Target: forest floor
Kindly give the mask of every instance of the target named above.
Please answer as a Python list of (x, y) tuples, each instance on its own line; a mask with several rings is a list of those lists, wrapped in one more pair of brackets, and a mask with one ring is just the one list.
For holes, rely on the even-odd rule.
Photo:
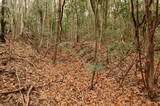
[[(90, 91), (90, 85), (92, 74), (88, 69), (87, 65), (92, 58), (92, 54), (94, 53), (94, 47), (92, 42), (85, 42), (74, 47), (73, 46), (66, 50), (62, 50), (62, 52), (58, 53), (57, 62), (56, 66), (53, 63), (52, 57), (53, 55), (53, 50), (49, 50), (48, 54), (45, 57), (46, 50), (42, 50), (38, 53), (32, 46), (23, 42), (12, 42), (12, 45), (8, 43), (0, 45), (0, 106), (20, 106), (24, 104), (31, 106), (49, 106), (82, 105), (105, 106), (114, 105), (119, 106), (123, 105), (130, 106), (135, 105), (142, 106), (140, 105), (149, 106), (156, 106), (160, 105), (159, 98), (153, 101), (149, 100), (143, 89), (143, 84), (138, 73), (137, 78), (134, 74), (134, 68), (130, 71), (128, 75), (125, 79), (122, 87), (119, 86), (123, 76), (132, 62), (130, 58), (125, 60), (125, 66), (121, 68), (126, 71), (122, 72), (119, 68), (115, 67), (116, 62), (107, 65), (108, 68), (104, 69), (98, 72), (98, 77), (96, 77), (96, 83), (94, 89)], [(104, 59), (105, 53), (104, 49), (100, 48), (98, 58)], [(79, 56), (80, 50), (85, 48), (89, 51), (83, 54), (83, 56)]]

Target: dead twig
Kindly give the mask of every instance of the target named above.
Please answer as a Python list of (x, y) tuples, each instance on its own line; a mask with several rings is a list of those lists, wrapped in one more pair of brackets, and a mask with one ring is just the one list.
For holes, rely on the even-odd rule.
[(120, 86), (121, 88), (124, 81), (130, 70), (131, 70), (135, 63), (135, 59), (134, 59), (128, 68), (124, 76), (122, 77), (123, 79), (121, 81)]
[[(19, 87), (21, 87), (21, 83), (19, 77), (17, 70), (16, 71), (16, 76), (19, 83)], [(24, 104), (25, 102), (24, 97), (21, 91), (22, 90), (19, 91), (21, 95), (23, 100), (23, 104), (26, 105)]]
[(20, 57), (16, 57), (10, 56), (12, 57), (8, 56), (10, 57), (4, 57), (0, 58), (1, 59), (7, 59), (8, 61), (11, 60), (21, 60), (26, 62), (35, 68), (37, 68), (37, 65), (36, 65), (30, 61), (24, 58)]
[(20, 87), (20, 88), (10, 91), (1, 91), (0, 94), (8, 94), (17, 92), (24, 91), (28, 88), (26, 87)]
[(29, 106), (30, 99), (29, 95), (30, 96), (31, 91), (33, 88), (33, 86), (31, 85), (27, 93), (27, 95), (25, 99), (26, 103), (26, 105), (24, 106)]

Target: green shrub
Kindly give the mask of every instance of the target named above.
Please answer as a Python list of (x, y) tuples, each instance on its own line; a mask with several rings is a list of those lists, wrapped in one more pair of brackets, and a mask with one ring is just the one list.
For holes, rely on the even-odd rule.
[(103, 64), (99, 63), (100, 64), (88, 64), (87, 67), (89, 71), (94, 72), (100, 71), (106, 68)]
[(58, 47), (63, 48), (67, 48), (71, 46), (72, 44), (72, 42), (63, 42), (59, 44)]

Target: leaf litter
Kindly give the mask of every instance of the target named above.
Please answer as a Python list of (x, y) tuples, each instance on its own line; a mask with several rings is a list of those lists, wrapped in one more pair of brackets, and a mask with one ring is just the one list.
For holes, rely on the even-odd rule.
[[(114, 64), (109, 64), (110, 69), (106, 68), (98, 72), (98, 78), (96, 78), (96, 82), (94, 91), (89, 89), (91, 77), (91, 72), (87, 68), (87, 64), (92, 62), (92, 58), (94, 51), (94, 47), (93, 42), (85, 42), (82, 44), (76, 45), (76, 47), (72, 47), (67, 50), (60, 52), (57, 59), (57, 63), (55, 66), (52, 62), (53, 50), (51, 50), (44, 58), (43, 53), (39, 53), (30, 45), (23, 42), (13, 42), (12, 46), (9, 44), (1, 45), (0, 48), (1, 53), (0, 54), (0, 90), (0, 105), (5, 106), (11, 106), (24, 105), (28, 101), (30, 106), (57, 106), (76, 105), (85, 106), (83, 105), (103, 106), (107, 106), (111, 105), (120, 106), (126, 105), (127, 106), (133, 105), (137, 106), (141, 105), (150, 106), (158, 106), (159, 102), (150, 101), (143, 92), (143, 84), (131, 74), (134, 72), (132, 70), (124, 82), (124, 85), (121, 89), (119, 86), (119, 82), (120, 78), (124, 72), (118, 68), (113, 65)], [(98, 58), (100, 62), (105, 63), (106, 59), (106, 54), (103, 48), (99, 48)], [(84, 53), (81, 57), (77, 58), (78, 52)], [(126, 70), (126, 66), (124, 66), (122, 70)], [(30, 89), (32, 85), (33, 87), (29, 93), (29, 87)], [(128, 59), (126, 64), (130, 63), (129, 59)], [(28, 94), (30, 99), (26, 99)], [(85, 49), (84, 52), (80, 50)]]

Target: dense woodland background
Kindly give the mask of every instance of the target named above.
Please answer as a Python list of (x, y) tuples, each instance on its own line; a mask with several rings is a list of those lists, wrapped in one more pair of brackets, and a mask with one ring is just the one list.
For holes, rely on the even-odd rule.
[(30, 105), (41, 106), (74, 105), (128, 105), (158, 105), (160, 101), (159, 79), (160, 73), (160, 30), (159, 26), (160, 22), (160, 14), (159, 10), (160, 6), (159, 0), (1, 0), (0, 35), (0, 80), (0, 105), (9, 106), (26, 106)]

